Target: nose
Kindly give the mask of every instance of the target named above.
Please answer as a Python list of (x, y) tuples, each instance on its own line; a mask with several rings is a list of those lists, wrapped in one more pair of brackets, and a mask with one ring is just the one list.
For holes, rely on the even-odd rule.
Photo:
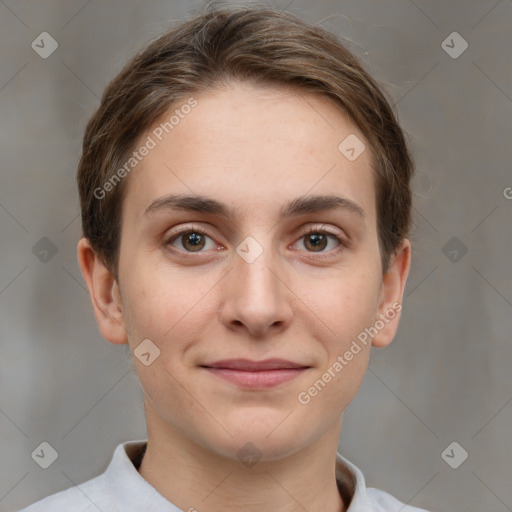
[(286, 329), (290, 323), (292, 315), (290, 300), (292, 294), (286, 283), (286, 279), (282, 269), (271, 250), (265, 249), (255, 261), (249, 262), (237, 254), (234, 254), (233, 267), (226, 277), (223, 295), (223, 300), (220, 314), (222, 322), (231, 330), (246, 331), (252, 338), (261, 338)]

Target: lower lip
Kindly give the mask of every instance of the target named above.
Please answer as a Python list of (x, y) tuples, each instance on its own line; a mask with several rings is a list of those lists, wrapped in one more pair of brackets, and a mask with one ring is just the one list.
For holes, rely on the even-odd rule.
[(285, 369), (281, 369), (258, 371), (246, 371), (216, 368), (206, 368), (207, 370), (221, 378), (243, 387), (250, 388), (270, 388), (291, 380), (302, 374), (308, 368)]

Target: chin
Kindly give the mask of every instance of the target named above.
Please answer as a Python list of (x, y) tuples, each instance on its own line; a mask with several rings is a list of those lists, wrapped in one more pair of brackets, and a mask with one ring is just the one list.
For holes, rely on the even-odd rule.
[(252, 414), (248, 413), (237, 421), (226, 422), (222, 424), (230, 435), (230, 437), (223, 432), (222, 438), (215, 442), (211, 440), (210, 448), (214, 445), (213, 451), (225, 457), (242, 461), (251, 459), (265, 461), (279, 460), (294, 453), (307, 443), (308, 438), (314, 439), (314, 434), (307, 435), (308, 431), (307, 427), (303, 421), (297, 423), (297, 418), (293, 418), (293, 413), (287, 418), (289, 412), (275, 411), (272, 415), (267, 414), (263, 418), (260, 410), (260, 415), (256, 412)]
[(227, 440), (220, 444), (210, 445), (209, 447), (212, 451), (225, 458), (239, 461), (248, 467), (253, 466), (256, 462), (275, 461), (280, 460), (298, 451), (300, 448), (296, 440), (284, 439), (275, 439), (271, 440), (264, 435), (259, 436), (257, 435), (252, 436), (248, 434), (240, 437), (236, 436)]

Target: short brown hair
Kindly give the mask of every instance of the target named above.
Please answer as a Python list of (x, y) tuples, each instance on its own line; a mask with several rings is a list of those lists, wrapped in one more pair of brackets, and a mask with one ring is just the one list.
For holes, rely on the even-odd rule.
[(334, 100), (352, 119), (369, 143), (373, 160), (378, 232), (383, 274), (387, 271), (390, 259), (409, 232), (411, 220), (411, 196), (410, 181), (413, 171), (413, 162), (403, 133), (383, 90), (337, 37), (320, 26), (310, 25), (293, 14), (266, 7), (209, 8), (166, 32), (131, 59), (105, 89), (99, 107), (88, 123), (83, 140), (83, 151), (78, 167), (77, 178), (80, 197), (83, 234), (89, 240), (94, 250), (117, 279), (123, 197), (127, 179), (122, 180), (100, 199), (97, 192), (129, 158), (139, 137), (179, 101), (234, 81), (251, 83), (263, 86), (290, 86)]

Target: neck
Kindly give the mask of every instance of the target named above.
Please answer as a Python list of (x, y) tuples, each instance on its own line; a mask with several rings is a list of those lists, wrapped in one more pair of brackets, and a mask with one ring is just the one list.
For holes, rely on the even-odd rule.
[(326, 512), (343, 512), (347, 509), (340, 496), (335, 476), (335, 459), (340, 427), (340, 422), (312, 444), (282, 459), (243, 464), (238, 460), (223, 457), (193, 442), (178, 431), (158, 423), (163, 421), (147, 406), (148, 441), (146, 451), (139, 469), (140, 475), (162, 495), (181, 510), (193, 512), (201, 511), (218, 512), (276, 510), (284, 512), (302, 512), (306, 510), (322, 510)]

